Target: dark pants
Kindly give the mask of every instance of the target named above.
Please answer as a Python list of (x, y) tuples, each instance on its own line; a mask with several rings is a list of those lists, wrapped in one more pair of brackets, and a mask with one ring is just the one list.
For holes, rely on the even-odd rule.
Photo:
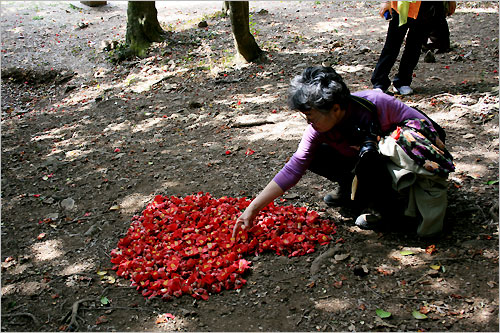
[(426, 49), (437, 50), (436, 53), (442, 53), (450, 51), (450, 33), (448, 25), (446, 18), (443, 13), (443, 15), (436, 23), (433, 30), (430, 33), (429, 38), (431, 42), (424, 45)]
[(370, 206), (378, 209), (383, 212), (390, 208), (394, 194), (392, 187), (392, 179), (385, 165), (385, 159), (382, 155), (377, 158), (368, 160), (364, 163), (357, 166), (358, 158), (348, 158), (340, 154), (331, 147), (326, 144), (322, 144), (318, 149), (312, 162), (309, 167), (309, 170), (332, 181), (337, 183), (346, 190), (350, 192), (355, 168), (358, 179), (358, 186), (354, 205), (360, 209), (366, 208)]
[(389, 78), (390, 72), (396, 61), (406, 35), (406, 42), (400, 62), (397, 74), (395, 76), (393, 82), (394, 87), (411, 86), (413, 71), (418, 63), (421, 52), (422, 46), (427, 40), (431, 32), (437, 23), (437, 17), (444, 17), (444, 7), (442, 2), (422, 1), (417, 19), (408, 18), (407, 23), (399, 27), (399, 16), (397, 12), (392, 9), (392, 20), (390, 21), (384, 46), (377, 64), (372, 75), (371, 81), (374, 87), (378, 87), (384, 90), (388, 89), (391, 82)]

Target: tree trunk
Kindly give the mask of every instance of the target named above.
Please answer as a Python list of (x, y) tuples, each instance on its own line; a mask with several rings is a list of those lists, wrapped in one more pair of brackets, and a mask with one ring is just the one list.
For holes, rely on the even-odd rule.
[(224, 16), (228, 15), (230, 10), (229, 3), (229, 1), (223, 1), (222, 11)]
[(230, 17), (232, 26), (232, 30), (235, 43), (236, 50), (245, 60), (250, 62), (258, 59), (262, 53), (262, 51), (257, 44), (253, 36), (250, 32), (249, 23), (249, 1), (229, 1), (230, 13)]
[(127, 19), (126, 42), (132, 54), (142, 57), (146, 55), (146, 52), (152, 42), (161, 42), (164, 38), (165, 31), (161, 27), (157, 18), (157, 12), (154, 1), (129, 1), (128, 4), (127, 15)]

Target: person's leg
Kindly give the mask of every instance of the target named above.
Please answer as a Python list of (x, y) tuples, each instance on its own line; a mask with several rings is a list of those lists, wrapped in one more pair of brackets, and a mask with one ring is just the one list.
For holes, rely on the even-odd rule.
[(308, 170), (326, 178), (333, 182), (338, 183), (339, 187), (338, 192), (338, 196), (345, 196), (349, 197), (353, 176), (353, 170), (356, 162), (356, 158), (348, 158), (340, 154), (327, 144), (323, 144), (318, 147), (318, 151), (315, 153), (315, 157), (309, 166)]
[(399, 16), (396, 11), (392, 11), (392, 18), (389, 24), (385, 43), (378, 61), (372, 74), (371, 81), (374, 88), (378, 87), (385, 91), (389, 88), (391, 82), (389, 76), (391, 70), (395, 62), (400, 51), (400, 49), (407, 31), (407, 25), (399, 26)]
[(356, 225), (362, 228), (369, 229), (379, 226), (382, 219), (386, 219), (393, 213), (396, 193), (392, 188), (392, 179), (386, 165), (387, 161), (385, 157), (378, 154), (371, 156), (369, 160), (361, 161), (356, 168), (356, 174), (358, 181), (356, 196), (357, 206), (361, 208), (360, 214), (356, 221)]
[(431, 31), (435, 28), (436, 22), (436, 18), (439, 13), (435, 4), (436, 2), (425, 1), (421, 3), (420, 9), (417, 19), (408, 18), (408, 31), (405, 45), (398, 70), (398, 72), (393, 81), (394, 88), (398, 88), (404, 86), (410, 86), (412, 82), (413, 73), (418, 63), (422, 49), (422, 45), (426, 42), (429, 37)]

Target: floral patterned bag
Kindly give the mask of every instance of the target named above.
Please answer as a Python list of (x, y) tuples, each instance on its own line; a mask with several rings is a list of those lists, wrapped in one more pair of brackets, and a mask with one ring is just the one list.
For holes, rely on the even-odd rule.
[(452, 155), (447, 151), (443, 142), (440, 138), (437, 131), (429, 123), (426, 119), (408, 119), (398, 126), (390, 135), (412, 160), (413, 160), (420, 166), (433, 173), (440, 176), (447, 177), (449, 173), (455, 170)]

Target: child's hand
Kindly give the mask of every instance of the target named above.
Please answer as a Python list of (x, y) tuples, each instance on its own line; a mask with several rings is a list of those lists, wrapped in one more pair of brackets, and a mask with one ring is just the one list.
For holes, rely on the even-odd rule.
[(384, 17), (384, 13), (391, 10), (391, 5), (390, 1), (386, 1), (381, 3), (379, 11), (379, 15), (382, 17)]

